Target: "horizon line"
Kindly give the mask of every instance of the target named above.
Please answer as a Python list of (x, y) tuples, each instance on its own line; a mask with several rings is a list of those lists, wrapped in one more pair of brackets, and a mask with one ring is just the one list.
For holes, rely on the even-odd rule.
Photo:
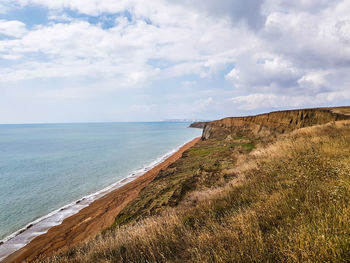
[(166, 122), (170, 122), (177, 123), (175, 122), (181, 123), (181, 122), (185, 123), (188, 122), (192, 122), (192, 120), (190, 119), (184, 119), (181, 121), (183, 119), (168, 119), (166, 120), (160, 120), (140, 121), (87, 121), (67, 122), (38, 122), (18, 123), (0, 123), (0, 127), (2, 125), (36, 125), (55, 124), (95, 124), (122, 123), (155, 123)]

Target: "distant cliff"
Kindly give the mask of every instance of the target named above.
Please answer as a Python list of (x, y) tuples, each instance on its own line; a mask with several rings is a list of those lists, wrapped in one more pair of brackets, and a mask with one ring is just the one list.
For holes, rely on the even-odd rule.
[(350, 119), (350, 107), (339, 107), (335, 108), (319, 108), (294, 110), (278, 111), (254, 116), (240, 117), (230, 117), (215, 121), (198, 123), (194, 123), (189, 127), (203, 128), (202, 140), (205, 140), (211, 138), (215, 138), (224, 137), (230, 135), (237, 136), (241, 135), (259, 137), (274, 134), (278, 134), (288, 132), (299, 128), (328, 123), (332, 121), (345, 120)]
[(193, 123), (188, 127), (193, 128), (199, 128), (203, 129), (208, 122), (195, 122)]

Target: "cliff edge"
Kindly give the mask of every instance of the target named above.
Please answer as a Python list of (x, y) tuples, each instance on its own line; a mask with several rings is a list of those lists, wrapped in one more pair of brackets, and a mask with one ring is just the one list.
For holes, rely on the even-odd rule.
[(288, 132), (297, 129), (305, 127), (323, 124), (334, 121), (345, 120), (350, 120), (350, 106), (345, 107), (305, 109), (278, 111), (254, 116), (238, 117), (230, 117), (215, 121), (199, 123), (194, 123), (189, 127), (203, 128), (202, 140), (206, 140), (212, 138), (220, 138), (228, 136), (238, 136), (261, 137)]

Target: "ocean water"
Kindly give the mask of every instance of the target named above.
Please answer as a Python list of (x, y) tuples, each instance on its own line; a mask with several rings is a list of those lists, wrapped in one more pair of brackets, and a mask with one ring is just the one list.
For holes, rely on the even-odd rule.
[(121, 185), (140, 175), (165, 158), (180, 146), (201, 134), (201, 130), (188, 128), (189, 123), (153, 122), (155, 123), (127, 123), (59, 124), (7, 125), (0, 125), (0, 239), (2, 243), (0, 247), (0, 260), (6, 255), (24, 245), (37, 235), (46, 232), (49, 226), (58, 224), (66, 217), (75, 213), (106, 192)]

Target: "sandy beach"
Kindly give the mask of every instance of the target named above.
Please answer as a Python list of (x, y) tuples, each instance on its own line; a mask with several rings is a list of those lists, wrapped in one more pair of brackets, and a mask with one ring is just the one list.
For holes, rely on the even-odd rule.
[(136, 197), (140, 191), (156, 177), (160, 170), (165, 168), (177, 160), (182, 156), (183, 152), (190, 148), (198, 142), (201, 138), (196, 138), (182, 147), (175, 153), (169, 157), (164, 161), (131, 182), (107, 194), (84, 208), (76, 214), (65, 219), (60, 225), (52, 227), (48, 232), (35, 238), (27, 245), (6, 258), (1, 262), (17, 262), (30, 261), (39, 257), (42, 258), (51, 254), (92, 238), (106, 228), (112, 225), (117, 214), (131, 201)]

